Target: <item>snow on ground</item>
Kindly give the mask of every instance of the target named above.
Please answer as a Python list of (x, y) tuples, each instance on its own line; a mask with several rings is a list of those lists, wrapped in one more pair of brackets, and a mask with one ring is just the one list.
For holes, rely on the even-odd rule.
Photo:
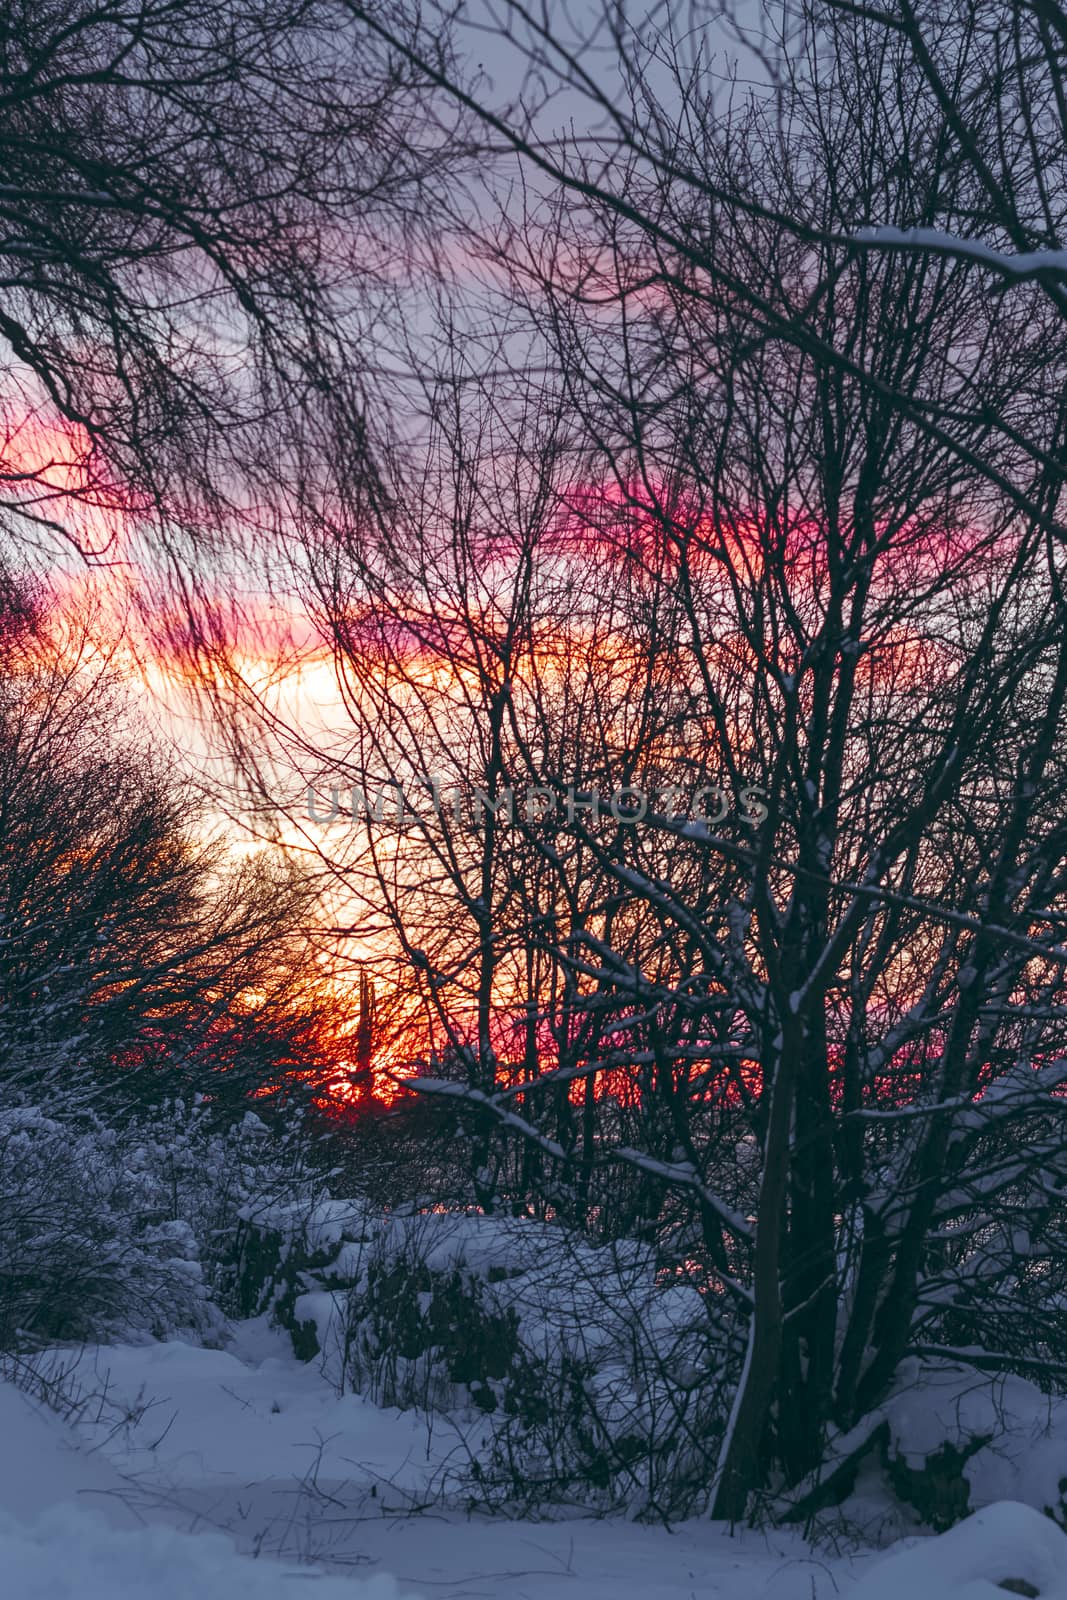
[(232, 1349), (215, 1352), (178, 1342), (141, 1346), (98, 1347), (83, 1354), (78, 1377), (85, 1392), (107, 1389), (105, 1413), (77, 1430), (124, 1486), (123, 1505), (139, 1516), (187, 1532), (210, 1529), (230, 1534), (241, 1550), (288, 1561), (313, 1562), (360, 1575), (395, 1573), (402, 1592), (450, 1600), (660, 1600), (721, 1596), (767, 1600), (822, 1600), (836, 1594), (829, 1567), (794, 1535), (731, 1537), (704, 1521), (675, 1529), (579, 1518), (540, 1523), (469, 1519), (460, 1512), (448, 1516), (433, 1502), (433, 1486), (469, 1449), (461, 1434), (437, 1418), (432, 1433), (414, 1413), (382, 1410), (354, 1395), (338, 1397), (313, 1364), (299, 1364), (289, 1352), (287, 1339), (258, 1321), (239, 1326)]
[(981, 1510), (936, 1539), (918, 1540), (886, 1557), (855, 1587), (849, 1600), (934, 1600), (943, 1595), (955, 1600), (1002, 1600), (1006, 1593), (1039, 1595), (1046, 1597), (1067, 1595), (1067, 1574), (1064, 1570), (1067, 1540), (1053, 1521), (1030, 1507), (1016, 1502), (1002, 1502)]
[[(157, 1526), (118, 1533), (96, 1513), (73, 1506), (60, 1506), (23, 1524), (0, 1512), (0, 1570), (5, 1594), (16, 1600), (190, 1600), (293, 1600), (308, 1594), (308, 1570), (240, 1555), (225, 1535), (183, 1533)], [(366, 1579), (320, 1575), (314, 1585), (315, 1600), (400, 1600), (400, 1592), (390, 1577), (376, 1576)]]
[(415, 1414), (383, 1411), (355, 1396), (338, 1397), (315, 1367), (295, 1362), (284, 1339), (260, 1322), (240, 1324), (229, 1350), (208, 1350), (179, 1343), (89, 1349), (79, 1358), (78, 1381), (88, 1399), (75, 1433), (9, 1386), (0, 1388), (0, 1593), (11, 1600), (235, 1600), (245, 1595), (277, 1600), (307, 1594), (337, 1600), (643, 1600), (992, 1600), (1005, 1594), (1002, 1579), (1022, 1579), (1047, 1600), (1067, 1600), (1067, 1539), (1050, 1520), (1017, 1504), (989, 1507), (939, 1539), (910, 1540), (886, 1554), (836, 1559), (790, 1533), (731, 1535), (704, 1520), (666, 1528), (575, 1517), (540, 1523), (481, 1519), (442, 1509), (434, 1490), (476, 1442), (438, 1420), (431, 1433)]
[[(0, 1591), (7, 1600), (215, 1600), (295, 1600), (308, 1594), (308, 1568), (301, 1564), (256, 1560), (238, 1551), (233, 1540), (222, 1533), (181, 1531), (166, 1515), (156, 1524), (142, 1520), (127, 1484), (101, 1451), (89, 1452), (60, 1421), (9, 1384), (0, 1384)], [(314, 1594), (322, 1600), (408, 1600), (389, 1576), (378, 1574), (369, 1577), (323, 1576), (316, 1582)]]

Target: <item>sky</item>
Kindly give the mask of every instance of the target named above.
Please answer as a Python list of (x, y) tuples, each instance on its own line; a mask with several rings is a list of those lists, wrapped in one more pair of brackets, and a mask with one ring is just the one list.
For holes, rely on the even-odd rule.
[[(134, 507), (120, 485), (93, 478), (87, 441), (74, 426), (59, 423), (18, 364), (8, 363), (0, 407), (4, 462), (9, 471), (35, 475), (32, 509), (61, 525), (69, 537), (39, 529), (30, 564), (46, 573), (59, 608), (94, 606), (102, 635), (125, 638), (124, 666), (135, 689), (137, 735), (169, 749), (179, 769), (217, 792), (219, 824), (230, 832), (235, 850), (249, 849), (265, 829), (262, 814), (247, 828), (228, 785), (224, 744), (181, 658), (161, 646), (159, 632), (137, 612), (156, 577)], [(251, 687), (265, 694), (272, 716), (298, 730), (310, 764), (321, 750), (321, 769), (329, 770), (331, 752), (344, 744), (346, 720), (332, 661), (290, 593), (269, 591), (261, 575), (249, 569), (245, 586), (239, 559), (215, 574), (223, 604), (238, 600), (242, 614), (233, 638), (235, 659)], [(555, 69), (562, 62), (521, 20), (521, 8), (494, 0), (477, 0), (461, 14), (458, 45), (481, 95), (497, 104), (524, 100), (544, 138), (564, 130), (582, 137), (599, 137), (606, 125), (604, 107), (594, 108), (579, 84), (557, 81), (548, 91), (548, 74), (536, 68), (539, 54)], [(615, 51), (599, 6), (552, 4), (546, 10), (555, 37), (574, 53), (577, 78), (587, 72), (591, 87), (625, 101)], [(720, 62), (736, 45), (736, 30), (677, 7), (650, 11), (657, 24), (670, 14), (683, 54), (710, 53)], [(279, 803), (278, 832), (292, 848), (306, 842), (304, 773), (281, 762), (273, 772)], [(420, 358), (432, 341), (432, 315), (428, 304), (405, 320), (409, 349), (395, 351), (399, 364)], [(466, 273), (461, 262), (459, 276), (472, 320), (484, 314), (491, 289), (480, 266)], [(496, 203), (507, 206), (515, 166), (502, 160), (498, 178), (487, 184)], [(748, 4), (741, 19), (756, 19), (757, 9)], [(91, 553), (88, 564), (79, 558), (75, 546)]]

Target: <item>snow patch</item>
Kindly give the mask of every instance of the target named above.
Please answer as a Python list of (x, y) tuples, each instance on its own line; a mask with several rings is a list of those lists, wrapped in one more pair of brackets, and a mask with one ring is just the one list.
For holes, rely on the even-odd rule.
[(1043, 1600), (1067, 1600), (1067, 1536), (1049, 1519), (1019, 1502), (1003, 1502), (984, 1508), (939, 1537), (914, 1541), (884, 1557), (847, 1595), (846, 1600), (1005, 1600), (1005, 1581), (1026, 1584), (1026, 1589), (1015, 1588), (1015, 1593), (1035, 1593)]
[(6, 1593), (18, 1600), (169, 1600), (289, 1600), (311, 1593), (318, 1600), (404, 1600), (394, 1580), (382, 1574), (364, 1578), (333, 1576), (240, 1555), (226, 1536), (214, 1533), (191, 1534), (160, 1526), (122, 1530), (110, 1526), (100, 1515), (76, 1506), (60, 1505), (46, 1510), (28, 1524), (19, 1524), (9, 1513), (0, 1511), (0, 1570), (4, 1575)]

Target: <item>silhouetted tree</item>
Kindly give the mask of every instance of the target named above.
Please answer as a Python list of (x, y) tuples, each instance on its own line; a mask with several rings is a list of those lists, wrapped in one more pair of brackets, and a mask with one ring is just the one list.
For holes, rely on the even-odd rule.
[[(302, 528), (313, 604), (338, 663), (355, 731), (347, 768), (361, 789), (392, 776), (430, 795), (435, 773), (485, 801), (477, 826), (458, 814), (360, 835), (340, 867), (418, 978), (432, 1039), (455, 1067), (419, 1087), (472, 1117), (473, 1195), (483, 1205), (536, 1192), (563, 1213), (700, 1249), (737, 1395), (711, 1475), (716, 1515), (736, 1518), (769, 1483), (815, 1494), (820, 1461), (879, 1406), (907, 1354), (950, 1354), (1063, 1380), (1063, 1015), (1067, 646), (1061, 506), (1067, 324), (1059, 312), (1058, 265), (984, 267), (974, 251), (856, 234), (990, 216), (986, 179), (918, 55), (924, 24), (844, 23), (815, 7), (774, 83), (720, 108), (715, 78), (651, 21), (631, 32), (613, 11), (623, 74), (608, 87), (553, 37), (550, 19), (515, 5), (503, 13), (604, 116), (603, 140), (547, 138), (528, 104), (485, 121), (538, 175), (527, 215), (507, 211), (477, 237), (497, 268), (505, 333), (479, 346), (454, 337), (455, 372), (429, 389), (429, 440), (420, 468), (394, 485), (388, 522), (340, 492)], [(758, 786), (768, 815), (702, 823), (661, 808), (596, 824), (587, 803), (592, 789), (653, 788), (677, 772), (693, 785)], [(1054, 240), (1065, 189), (1046, 184), (1023, 132), (1004, 147), (1042, 249)], [(502, 823), (497, 800), (532, 786), (574, 787), (582, 804)], [(969, 35), (948, 33), (985, 85), (966, 104), (992, 149), (1001, 108)], [(1012, 70), (1044, 104), (1044, 50), (1023, 55)], [(527, 1022), (526, 1049), (505, 1057), (500, 1041), (512, 1021)], [(508, 1158), (509, 1140), (534, 1152), (526, 1167)], [(1053, 126), (1046, 163), (1065, 153)]]
[(134, 741), (119, 664), (93, 643), (94, 618), (67, 609), (62, 624), (45, 622), (42, 595), (10, 584), (13, 601), (3, 610), (4, 674), (0, 694), (0, 1078), (8, 1092), (109, 1096), (122, 1102), (199, 1093), (237, 1105), (250, 1094), (291, 1093), (321, 1084), (335, 1072), (345, 1009), (320, 974), (310, 936), (309, 893), (290, 865), (261, 853), (235, 861), (192, 792), (173, 779), (158, 752)]

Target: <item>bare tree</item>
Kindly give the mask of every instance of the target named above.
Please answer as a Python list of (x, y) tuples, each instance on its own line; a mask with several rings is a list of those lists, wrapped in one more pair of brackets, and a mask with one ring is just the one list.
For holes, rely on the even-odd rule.
[[(421, 1091), (464, 1105), (476, 1122), (476, 1197), (493, 1201), (491, 1125), (534, 1154), (507, 1179), (577, 1218), (688, 1244), (728, 1307), (723, 1350), (736, 1364), (736, 1394), (714, 1475), (714, 1513), (737, 1518), (760, 1487), (784, 1483), (810, 1504), (823, 1462), (865, 1417), (864, 1446), (904, 1355), (947, 1351), (1061, 1380), (1067, 1361), (1059, 1325), (1063, 1251), (1063, 762), (1067, 651), (1059, 513), (1065, 329), (1046, 269), (995, 295), (969, 251), (857, 247), (860, 222), (900, 229), (981, 206), (983, 179), (956, 151), (946, 108), (913, 95), (915, 63), (894, 41), (869, 59), (860, 41), (837, 32), (779, 97), (720, 119), (695, 67), (658, 57), (682, 108), (670, 117), (652, 65), (628, 84), (659, 144), (633, 149), (636, 109), (600, 169), (581, 146), (550, 156), (508, 127), (512, 145), (558, 183), (529, 218), (506, 217), (488, 247), (511, 287), (509, 339), (530, 328), (537, 363), (498, 362), (434, 397), (434, 447), (414, 493), (397, 482), (388, 526), (339, 495), (304, 528), (318, 613), (350, 690), (356, 780), (394, 776), (430, 792), (435, 771), (482, 791), (480, 825), (366, 837), (358, 872), (419, 982), (433, 1024), (463, 1065), (460, 1080), (422, 1068)], [(768, 815), (709, 823), (653, 806), (593, 819), (593, 791), (654, 790), (680, 774), (694, 787), (758, 788)], [(503, 829), (497, 801), (529, 785), (572, 792), (548, 822), (520, 806)], [(493, 1017), (525, 1023), (524, 1048), (502, 1060)], [(481, 381), (482, 410), (447, 410)]]
[[(249, 5), (143, 0), (132, 7), (61, 0), (57, 4), (8, 6), (0, 23), (0, 274), (4, 303), (0, 318), (0, 470), (8, 535), (55, 545), (56, 536), (96, 562), (128, 558), (136, 546), (149, 582), (169, 556), (171, 582), (190, 587), (192, 551), (212, 547), (209, 589), (218, 590), (226, 555), (279, 524), (289, 466), (316, 433), (343, 427), (354, 466), (373, 478), (363, 380), (382, 352), (378, 331), (415, 263), (418, 186), (431, 184), (448, 152), (447, 130), (424, 111), (413, 73), (332, 0), (265, 0)], [(189, 611), (185, 625), (206, 626), (202, 611)]]
[(4, 609), (0, 741), (0, 1077), (8, 1094), (61, 1094), (71, 1106), (87, 1095), (133, 1105), (171, 1095), (207, 1094), (213, 1101), (239, 1107), (249, 1094), (297, 1094), (336, 1075), (345, 1020), (343, 1000), (318, 975), (310, 927), (311, 894), (292, 866), (263, 854), (236, 863), (192, 794), (166, 771), (158, 751), (133, 737), (119, 663), (92, 641), (97, 628), (91, 611), (47, 624), (44, 593), (11, 583), (12, 600)]
[[(626, 292), (631, 296), (663, 285), (747, 319), (750, 337), (776, 340), (818, 359), (888, 403), (933, 445), (956, 452), (962, 468), (977, 473), (1059, 539), (1066, 531), (1049, 488), (1063, 479), (1063, 418), (1058, 391), (1000, 393), (995, 365), (977, 348), (962, 351), (950, 392), (935, 392), (864, 363), (863, 354), (823, 340), (811, 311), (832, 295), (840, 265), (865, 252), (929, 252), (958, 262), (979, 294), (1005, 299), (1018, 322), (1037, 318), (1061, 349), (1064, 306), (1064, 13), (1047, 1), (950, 0), (932, 7), (885, 7), (834, 0), (748, 9), (722, 0), (688, 10), (684, 30), (673, 12), (644, 14), (619, 5), (588, 8), (576, 21), (551, 6), (507, 0), (485, 22), (515, 93), (494, 98), (491, 81), (433, 55), (434, 20), (403, 34), (384, 17), (350, 0), (352, 11), (482, 128), (486, 153), (507, 150), (518, 162), (530, 204), (519, 261), (550, 263), (561, 288), (596, 298), (608, 294), (586, 224), (598, 219), (627, 242)], [(749, 271), (749, 253), (769, 227), (808, 251), (806, 273), (786, 284)], [(836, 175), (881, 148), (885, 183), (861, 190)], [(573, 226), (566, 253), (554, 255), (540, 202), (569, 213)], [(462, 212), (479, 250), (495, 251), (491, 229)], [(783, 168), (807, 180), (776, 190), (774, 179)], [(498, 166), (486, 162), (491, 202), (499, 198)], [(503, 207), (514, 217), (513, 193), (505, 183)]]

